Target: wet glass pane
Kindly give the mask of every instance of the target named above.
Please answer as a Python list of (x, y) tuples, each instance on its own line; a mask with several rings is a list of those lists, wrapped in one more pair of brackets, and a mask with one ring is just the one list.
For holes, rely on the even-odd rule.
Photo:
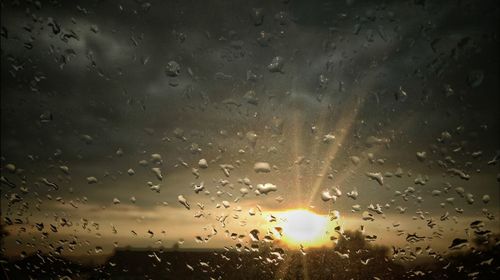
[(0, 266), (2, 279), (495, 279), (500, 272), (500, 167), (499, 4), (495, 1), (386, 1), (212, 0), (56, 1), (1, 0), (1, 59)]

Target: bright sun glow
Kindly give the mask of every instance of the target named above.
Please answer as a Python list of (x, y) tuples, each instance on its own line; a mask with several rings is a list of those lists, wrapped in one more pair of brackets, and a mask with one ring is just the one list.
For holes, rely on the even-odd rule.
[(294, 209), (282, 212), (278, 212), (274, 214), (278, 219), (278, 227), (282, 228), (282, 240), (288, 245), (292, 247), (300, 247), (301, 244), (304, 247), (318, 247), (331, 245), (330, 237), (331, 233), (329, 230), (329, 216), (317, 214), (305, 209)]

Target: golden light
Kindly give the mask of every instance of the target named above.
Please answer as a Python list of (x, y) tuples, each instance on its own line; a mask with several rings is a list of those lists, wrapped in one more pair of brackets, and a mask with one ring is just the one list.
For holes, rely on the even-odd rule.
[(305, 209), (294, 209), (281, 212), (276, 212), (272, 214), (277, 218), (277, 227), (281, 229), (282, 240), (287, 246), (299, 248), (302, 244), (303, 247), (312, 247), (331, 246), (332, 242), (330, 239), (332, 225), (327, 215), (320, 215)]

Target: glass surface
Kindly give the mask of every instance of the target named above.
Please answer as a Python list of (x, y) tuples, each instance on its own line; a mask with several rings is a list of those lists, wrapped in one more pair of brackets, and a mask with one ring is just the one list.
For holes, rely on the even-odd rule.
[(227, 0), (43, 1), (1, 0), (1, 235), (0, 266), (2, 279), (493, 279), (500, 273), (500, 172), (499, 1), (371, 1)]

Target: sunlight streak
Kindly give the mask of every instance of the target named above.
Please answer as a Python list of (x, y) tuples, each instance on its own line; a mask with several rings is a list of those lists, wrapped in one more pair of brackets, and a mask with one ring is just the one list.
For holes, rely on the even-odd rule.
[(342, 146), (346, 137), (350, 131), (353, 124), (359, 111), (360, 106), (364, 99), (356, 99), (351, 102), (350, 106), (346, 106), (347, 113), (345, 117), (338, 121), (337, 126), (336, 124), (337, 130), (341, 132), (336, 135), (336, 140), (329, 148), (324, 157), (324, 162), (319, 172), (320, 176), (316, 179), (312, 186), (312, 190), (311, 195), (309, 200), (309, 204), (313, 201), (317, 194), (325, 179), (327, 170), (331, 167), (331, 162), (335, 157), (337, 153)]

